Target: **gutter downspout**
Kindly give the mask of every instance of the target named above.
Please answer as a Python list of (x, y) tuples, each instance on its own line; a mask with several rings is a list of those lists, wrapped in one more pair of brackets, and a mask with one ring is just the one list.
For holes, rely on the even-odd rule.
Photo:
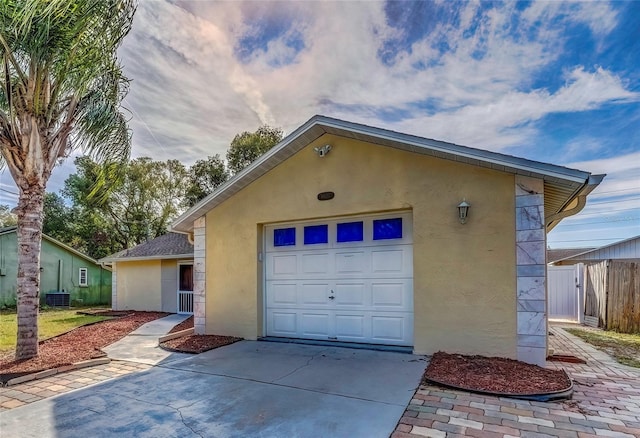
[(607, 174), (603, 174), (601, 175), (591, 175), (579, 190), (576, 195), (569, 202), (573, 201), (577, 196), (577, 205), (569, 210), (562, 210), (559, 212), (545, 218), (547, 232), (551, 231), (561, 220), (567, 217), (572, 216), (582, 211), (586, 204), (587, 197), (602, 181)]

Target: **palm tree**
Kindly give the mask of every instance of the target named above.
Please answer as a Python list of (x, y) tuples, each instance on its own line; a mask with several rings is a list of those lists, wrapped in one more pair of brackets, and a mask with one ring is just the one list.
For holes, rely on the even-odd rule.
[(78, 148), (101, 162), (113, 164), (128, 159), (130, 150), (130, 132), (125, 118), (119, 109), (129, 85), (116, 56), (117, 49), (130, 29), (136, 6), (135, 0), (1, 0), (0, 5), (0, 44), (2, 68), (0, 75), (0, 164), (8, 168), (20, 192), (16, 211), (18, 219), (18, 282), (17, 296), (18, 328), (16, 359), (27, 359), (38, 355), (38, 314), (41, 241), (45, 187), (54, 167)]

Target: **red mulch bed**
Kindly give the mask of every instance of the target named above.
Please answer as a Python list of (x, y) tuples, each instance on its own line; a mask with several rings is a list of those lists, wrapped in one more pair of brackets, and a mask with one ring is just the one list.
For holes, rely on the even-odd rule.
[[(243, 339), (229, 336), (207, 335), (197, 335), (188, 335), (178, 338), (166, 341), (160, 344), (160, 347), (172, 351), (196, 354), (201, 353), (216, 348), (234, 343)], [(174, 333), (194, 327), (194, 317), (192, 316), (187, 319), (173, 328), (169, 333)]]
[(520, 395), (531, 394), (545, 394), (565, 390), (571, 386), (571, 382), (564, 371), (547, 369), (510, 359), (479, 356), (470, 356), (437, 352), (432, 358), (423, 377), (423, 384), (439, 383), (473, 391)]
[(14, 374), (35, 372), (59, 367), (82, 361), (106, 356), (100, 349), (113, 343), (148, 322), (169, 315), (169, 313), (159, 312), (136, 312), (129, 315), (76, 328), (64, 334), (39, 342), (39, 357), (21, 361), (14, 360), (14, 352), (10, 352), (0, 355), (0, 374)]
[(196, 354), (201, 353), (216, 348), (234, 343), (243, 339), (229, 336), (207, 335), (189, 335), (166, 341), (160, 344), (161, 347), (168, 350)]
[(194, 327), (194, 318), (195, 317), (191, 316), (190, 317), (174, 327), (169, 333), (173, 333), (188, 329)]

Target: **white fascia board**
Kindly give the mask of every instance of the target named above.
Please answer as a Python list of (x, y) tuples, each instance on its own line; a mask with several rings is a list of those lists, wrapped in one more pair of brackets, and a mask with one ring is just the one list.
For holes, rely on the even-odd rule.
[(168, 260), (183, 259), (187, 260), (189, 259), (193, 259), (193, 254), (182, 254), (178, 255), (163, 255), (151, 256), (131, 257), (111, 258), (107, 257), (99, 260), (104, 263), (117, 263), (133, 261), (159, 260)]

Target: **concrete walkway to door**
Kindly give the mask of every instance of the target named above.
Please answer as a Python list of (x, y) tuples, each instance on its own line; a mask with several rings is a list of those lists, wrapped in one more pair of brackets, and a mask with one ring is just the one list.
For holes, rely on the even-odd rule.
[(190, 356), (187, 354), (176, 353), (161, 349), (158, 345), (158, 338), (165, 335), (175, 326), (190, 317), (190, 314), (173, 314), (162, 318), (148, 322), (118, 341), (102, 349), (110, 359), (134, 362), (142, 364), (153, 365)]
[(237, 343), (184, 359), (159, 364), (149, 369), (0, 413), (0, 428), (3, 436), (39, 437), (111, 437), (115, 436), (160, 437), (349, 437), (386, 438), (391, 434), (417, 387), (426, 364), (425, 357), (397, 353), (295, 344), (247, 341)]

